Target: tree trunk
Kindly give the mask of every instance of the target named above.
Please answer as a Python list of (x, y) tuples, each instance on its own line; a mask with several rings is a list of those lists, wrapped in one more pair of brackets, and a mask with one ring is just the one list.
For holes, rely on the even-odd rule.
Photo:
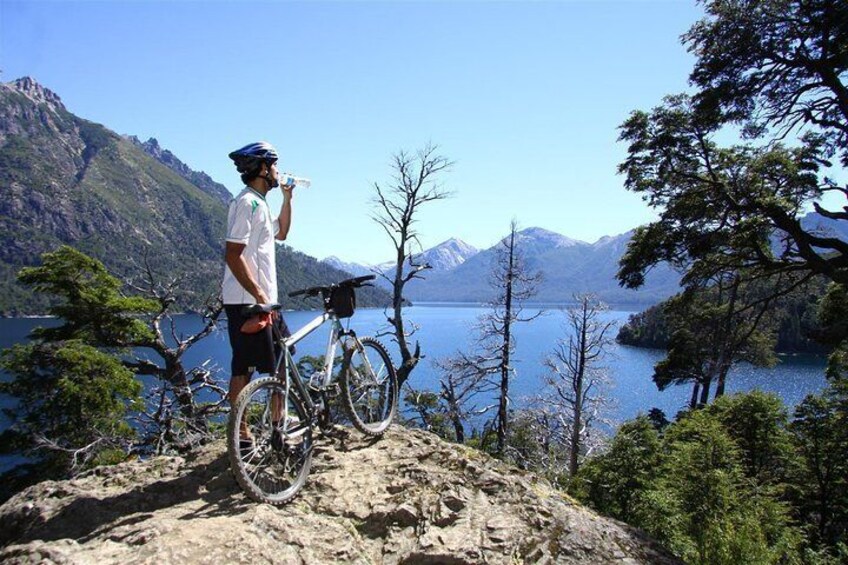
[(455, 435), (457, 443), (464, 443), (464, 429), (461, 417), (459, 402), (456, 396), (455, 389), (452, 382), (449, 380), (446, 387), (443, 383), (444, 398), (448, 406), (450, 420), (454, 428)]
[(700, 400), (698, 406), (703, 407), (707, 405), (708, 401), (712, 378), (708, 377), (703, 380)]
[[(406, 256), (405, 249), (403, 242), (397, 251), (395, 274), (393, 289), (393, 318), (392, 322), (396, 339), (401, 353), (401, 363), (396, 372), (399, 390), (407, 380), (417, 364), (420, 357), (420, 349), (416, 347), (415, 354), (411, 354), (406, 338), (402, 312), (403, 300), (403, 267)], [(406, 232), (401, 232), (401, 241), (405, 242), (407, 236)]]
[(715, 390), (714, 399), (716, 399), (724, 395), (725, 391), (725, 387), (726, 377), (729, 371), (729, 367), (725, 367), (721, 369), (717, 383), (716, 392)]
[(733, 319), (735, 312), (735, 306), (738, 296), (740, 281), (739, 275), (735, 274), (730, 284), (730, 295), (727, 309), (727, 314), (724, 321), (724, 326), (722, 330), (724, 337), (720, 347), (720, 354), (716, 363), (718, 370), (718, 380), (714, 398), (718, 398), (724, 395), (726, 378), (732, 361), (727, 360), (733, 354), (727, 350), (734, 339), (730, 336), (733, 332)]
[(690, 409), (694, 409), (697, 407), (700, 384), (696, 379), (694, 382), (692, 394), (689, 405)]
[(581, 446), (581, 437), (580, 437), (582, 422), (583, 400), (583, 387), (585, 373), (587, 346), (587, 328), (588, 302), (584, 301), (582, 308), (582, 315), (578, 348), (578, 369), (574, 386), (575, 397), (569, 466), (569, 471), (571, 478), (576, 475), (578, 468), (578, 459)]
[(505, 300), (504, 330), (500, 371), (501, 371), (500, 394), (497, 435), (497, 454), (503, 455), (506, 444), (506, 438), (508, 431), (508, 402), (511, 334), (512, 302), (512, 290), (514, 271), (515, 229), (511, 229), (510, 238), (507, 277), (506, 285)]
[(166, 355), (165, 374), (164, 378), (170, 384), (173, 389), (173, 393), (179, 405), (179, 409), (181, 414), (187, 422), (196, 427), (196, 429), (205, 431), (207, 427), (205, 418), (198, 414), (196, 407), (195, 400), (188, 382), (184, 368), (181, 361), (172, 355)]

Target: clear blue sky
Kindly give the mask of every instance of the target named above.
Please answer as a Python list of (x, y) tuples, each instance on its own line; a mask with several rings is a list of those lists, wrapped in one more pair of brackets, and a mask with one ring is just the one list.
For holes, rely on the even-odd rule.
[[(626, 151), (616, 131), (631, 110), (655, 107), (664, 95), (685, 90), (693, 59), (679, 43), (679, 36), (702, 15), (694, 1), (490, 2), (19, 2), (0, 0), (0, 66), (3, 82), (28, 75), (59, 94), (70, 111), (122, 133), (155, 138), (193, 168), (204, 171), (236, 193), (242, 187), (226, 153), (248, 142), (265, 139), (282, 153), (282, 169), (313, 179), (313, 187), (296, 192), (293, 225), (288, 244), (315, 257), (336, 255), (348, 261), (379, 262), (392, 256), (388, 238), (370, 219), (374, 183), (390, 179), (389, 157), (399, 149), (414, 150), (431, 141), (456, 165), (442, 180), (456, 196), (425, 208), (418, 225), (425, 248), (455, 236), (479, 247), (489, 247), (504, 235), (513, 216), (524, 227), (539, 226), (586, 242), (626, 231), (654, 218), (641, 198), (625, 191), (615, 169)], [(278, 192), (271, 200), (275, 209), (281, 200)]]

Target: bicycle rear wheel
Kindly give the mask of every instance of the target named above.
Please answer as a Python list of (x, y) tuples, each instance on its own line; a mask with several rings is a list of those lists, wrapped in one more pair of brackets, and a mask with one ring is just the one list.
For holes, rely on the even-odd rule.
[(304, 484), (311, 468), (313, 440), (310, 421), (302, 401), (293, 391), (289, 391), (287, 404), (285, 384), (275, 377), (264, 377), (250, 382), (242, 391), (232, 408), (228, 425), (228, 453), (231, 469), (238, 483), (249, 497), (259, 502), (282, 505), (294, 498)]
[(346, 352), (342, 369), (342, 389), (348, 414), (355, 427), (363, 433), (372, 436), (381, 436), (390, 425), (397, 411), (398, 395), (397, 377), (389, 356), (382, 344), (372, 338), (365, 337), (360, 340), (354, 340), (354, 347)]

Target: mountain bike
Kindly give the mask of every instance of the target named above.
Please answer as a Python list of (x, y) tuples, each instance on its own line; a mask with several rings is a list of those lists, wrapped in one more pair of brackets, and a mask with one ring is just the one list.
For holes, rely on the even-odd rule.
[[(358, 337), (352, 329), (345, 329), (340, 320), (352, 317), (355, 309), (355, 289), (374, 279), (374, 274), (345, 280), (333, 285), (312, 287), (292, 292), (288, 296), (322, 296), (324, 312), (288, 337), (284, 337), (276, 326), (272, 325), (275, 343), (279, 346), (273, 375), (252, 380), (241, 392), (231, 409), (228, 427), (228, 453), (231, 469), (238, 483), (251, 499), (280, 506), (292, 500), (304, 485), (312, 465), (313, 431), (316, 425), (324, 431), (331, 429), (330, 400), (341, 395), (347, 416), (359, 431), (370, 436), (381, 436), (397, 414), (398, 386), (395, 370), (384, 346), (371, 337)], [(329, 321), (331, 325), (322, 367), (306, 379), (302, 379), (289, 348)], [(245, 314), (270, 313), (281, 310), (279, 304), (247, 305)], [(341, 369), (336, 377), (333, 373), (337, 350), (341, 350)]]

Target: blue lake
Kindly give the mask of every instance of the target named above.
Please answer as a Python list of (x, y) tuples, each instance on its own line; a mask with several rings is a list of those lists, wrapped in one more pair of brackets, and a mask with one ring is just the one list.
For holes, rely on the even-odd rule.
[[(606, 416), (619, 423), (653, 407), (661, 408), (670, 418), (687, 405), (691, 392), (691, 386), (673, 387), (660, 393), (651, 380), (654, 364), (663, 357), (663, 352), (613, 344), (604, 363), (612, 384), (608, 394), (614, 401)], [(405, 309), (405, 320), (416, 325), (418, 329), (412, 339), (419, 341), (425, 357), (413, 373), (411, 383), (414, 387), (436, 389), (440, 374), (433, 362), (462, 350), (471, 351), (475, 343), (474, 325), (478, 317), (488, 311), (480, 306), (448, 304), (422, 304)], [(824, 374), (825, 358), (813, 356), (784, 356), (776, 367), (768, 369), (742, 365), (732, 371), (727, 384), (727, 393), (757, 389), (777, 393), (790, 409), (808, 394), (821, 391), (827, 385)], [(513, 359), (516, 375), (512, 383), (511, 396), (518, 407), (524, 399), (539, 392), (545, 372), (541, 360), (550, 355), (558, 340), (568, 337), (565, 314), (553, 306), (532, 322), (515, 325), (516, 351)], [(218, 378), (225, 382), (229, 377), (230, 350), (224, 325), (220, 329), (193, 347), (185, 356), (186, 366), (190, 367), (208, 360), (219, 369)], [(0, 349), (24, 340), (33, 327), (57, 324), (53, 319), (0, 319)], [(359, 309), (350, 322), (359, 335), (374, 335), (387, 329), (383, 309)], [(298, 344), (298, 355), (323, 355), (329, 325), (325, 325)], [(177, 332), (189, 335), (202, 327), (202, 319), (195, 315), (180, 315), (175, 318)], [(292, 330), (302, 326), (318, 314), (315, 310), (285, 313), (287, 322)], [(604, 314), (607, 319), (623, 325), (631, 311), (610, 311)], [(389, 336), (381, 338), (398, 364), (400, 354)], [(11, 424), (4, 414), (0, 419), (0, 432)], [(0, 457), (0, 470), (12, 463), (12, 459)], [(9, 405), (11, 398), (0, 398), (0, 407)], [(532, 316), (540, 308), (527, 308), (524, 313)], [(149, 360), (158, 361), (154, 355)]]
[[(690, 386), (674, 387), (660, 393), (651, 380), (654, 364), (663, 357), (663, 352), (613, 344), (605, 364), (613, 384), (610, 394), (616, 402), (609, 415), (619, 422), (655, 407), (661, 408), (671, 417), (689, 402)], [(411, 382), (415, 387), (434, 388), (440, 378), (433, 362), (459, 351), (473, 349), (475, 340), (473, 327), (478, 317), (486, 312), (484, 307), (450, 304), (424, 304), (405, 309), (405, 319), (419, 327), (412, 339), (420, 342), (425, 358), (413, 374)], [(813, 356), (784, 356), (775, 368), (765, 369), (743, 365), (733, 369), (727, 385), (728, 393), (758, 389), (777, 393), (791, 408), (809, 393), (820, 391), (827, 384), (824, 375), (825, 358)], [(547, 308), (542, 316), (531, 322), (515, 326), (516, 351), (514, 356), (515, 378), (512, 386), (514, 401), (520, 405), (522, 398), (537, 393), (544, 374), (542, 360), (551, 353), (558, 339), (568, 338), (564, 313), (555, 308)], [(209, 359), (220, 369), (220, 379), (228, 379), (230, 348), (223, 327), (188, 351), (184, 360), (189, 367)], [(51, 319), (1, 319), (0, 327), (0, 349), (22, 341), (35, 326), (55, 324)], [(383, 309), (359, 309), (350, 322), (359, 335), (373, 335), (386, 328)], [(329, 326), (324, 326), (303, 340), (298, 347), (298, 355), (322, 355)], [(202, 319), (194, 315), (176, 316), (177, 331), (187, 335), (201, 328)], [(314, 310), (285, 313), (287, 322), (294, 331), (318, 314)], [(624, 323), (631, 312), (609, 310), (604, 317), (619, 324)], [(398, 363), (399, 354), (390, 337), (381, 338)], [(531, 316), (539, 309), (528, 308), (525, 312)], [(9, 424), (3, 419), (0, 430)]]

